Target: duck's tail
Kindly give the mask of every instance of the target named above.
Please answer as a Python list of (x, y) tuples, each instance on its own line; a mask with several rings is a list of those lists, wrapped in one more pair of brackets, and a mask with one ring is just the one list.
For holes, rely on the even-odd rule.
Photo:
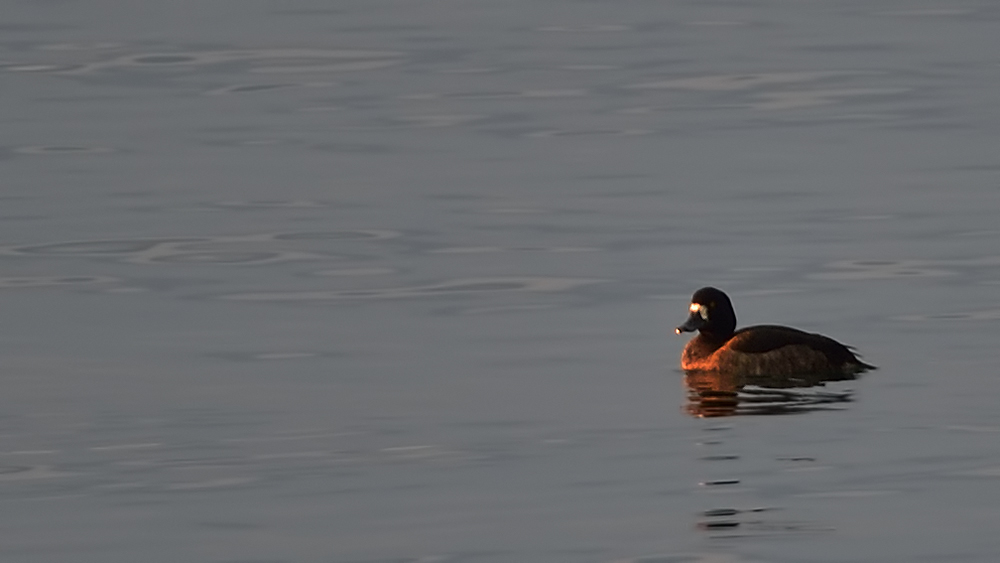
[(851, 367), (858, 373), (866, 371), (878, 369), (877, 366), (867, 363), (861, 360), (858, 354), (855, 351), (854, 356), (854, 360)]
[(878, 369), (877, 366), (869, 364), (861, 360), (861, 355), (854, 346), (848, 345), (843, 346), (848, 349), (852, 357), (852, 361), (850, 363), (850, 367), (854, 368), (856, 373), (865, 371)]

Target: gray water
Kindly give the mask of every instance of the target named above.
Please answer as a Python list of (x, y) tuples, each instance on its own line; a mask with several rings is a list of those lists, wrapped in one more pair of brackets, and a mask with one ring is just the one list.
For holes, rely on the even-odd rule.
[[(11, 1), (0, 6), (0, 524), (0, 560), (14, 562), (687, 562), (996, 561), (1000, 556), (996, 524), (1000, 500), (1000, 244), (1000, 104), (1000, 7), (990, 2), (459, 1), (451, 0), (98, 2)], [(742, 324), (785, 323), (852, 343), (880, 369), (861, 378), (802, 389), (742, 389), (725, 412), (701, 410), (677, 365), (686, 338), (673, 335), (694, 289), (711, 283), (731, 293)]]

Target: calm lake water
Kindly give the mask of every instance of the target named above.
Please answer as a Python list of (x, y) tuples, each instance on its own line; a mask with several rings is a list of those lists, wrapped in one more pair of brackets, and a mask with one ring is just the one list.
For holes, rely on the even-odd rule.
[[(359, 0), (358, 1), (6, 2), (0, 9), (0, 368), (0, 559), (5, 562), (428, 563), (560, 562), (640, 563), (996, 561), (1000, 556), (1000, 218), (1000, 34), (1000, 6), (991, 2), (734, 2)], [(711, 283), (731, 293), (742, 324), (782, 323), (826, 334), (856, 346), (879, 370), (857, 379), (808, 388), (729, 388), (709, 410), (689, 389), (717, 383), (686, 381), (677, 364), (686, 337), (674, 336), (694, 289)]]

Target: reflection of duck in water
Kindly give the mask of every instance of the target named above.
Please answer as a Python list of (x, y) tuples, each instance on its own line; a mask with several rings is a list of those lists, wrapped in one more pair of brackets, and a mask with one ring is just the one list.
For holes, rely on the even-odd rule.
[(743, 375), (730, 372), (689, 370), (685, 376), (685, 383), (688, 388), (687, 412), (693, 416), (708, 417), (760, 414), (789, 414), (829, 408), (831, 404), (853, 401), (852, 391), (831, 391), (812, 389), (796, 390), (792, 388), (807, 388), (821, 386), (828, 381), (848, 380), (856, 378), (855, 374), (831, 374), (802, 377), (786, 377)]
[(875, 367), (861, 361), (848, 347), (826, 336), (778, 325), (759, 325), (736, 330), (736, 316), (728, 296), (718, 289), (707, 287), (698, 290), (693, 296), (688, 320), (676, 329), (676, 333), (699, 331), (698, 335), (687, 344), (682, 354), (681, 367), (685, 370), (707, 370), (749, 375), (786, 377), (807, 374), (856, 374)]
[(686, 383), (690, 391), (688, 411), (696, 416), (724, 416), (736, 414), (773, 414), (815, 409), (818, 405), (851, 400), (851, 393), (809, 392), (783, 391), (783, 389), (821, 386), (828, 381), (855, 379), (856, 374), (875, 367), (861, 361), (848, 347), (830, 338), (784, 326), (762, 325), (735, 330), (736, 318), (729, 297), (718, 289), (707, 287), (697, 291), (692, 298), (689, 320), (675, 330), (678, 334), (696, 330), (700, 333), (686, 345), (681, 360), (681, 367), (687, 372)]

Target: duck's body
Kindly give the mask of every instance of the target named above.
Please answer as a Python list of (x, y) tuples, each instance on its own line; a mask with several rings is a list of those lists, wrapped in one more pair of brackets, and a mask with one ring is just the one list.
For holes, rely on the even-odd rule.
[(789, 327), (770, 325), (758, 325), (737, 330), (728, 340), (721, 341), (699, 334), (687, 344), (682, 355), (681, 366), (683, 370), (711, 370), (732, 371), (748, 375), (788, 375), (835, 372), (853, 373), (873, 367), (862, 362), (844, 345), (823, 335), (805, 332)]
[(761, 325), (735, 330), (736, 318), (729, 298), (720, 290), (713, 288), (702, 288), (694, 294), (690, 308), (691, 314), (686, 323), (676, 329), (677, 334), (698, 330), (699, 334), (686, 345), (681, 358), (681, 367), (685, 370), (721, 371), (750, 375), (765, 375), (784, 376), (827, 373), (858, 373), (875, 367), (861, 361), (848, 347), (826, 336), (778, 325)]

